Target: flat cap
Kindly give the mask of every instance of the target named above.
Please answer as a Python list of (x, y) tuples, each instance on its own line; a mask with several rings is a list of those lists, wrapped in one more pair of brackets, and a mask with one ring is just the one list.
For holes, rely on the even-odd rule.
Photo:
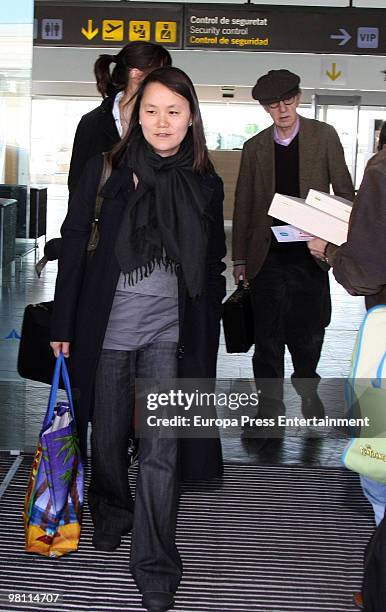
[(252, 90), (252, 97), (257, 100), (262, 104), (268, 104), (286, 99), (299, 93), (300, 77), (297, 75), (285, 69), (281, 69), (277, 70), (271, 70), (266, 74), (260, 77)]

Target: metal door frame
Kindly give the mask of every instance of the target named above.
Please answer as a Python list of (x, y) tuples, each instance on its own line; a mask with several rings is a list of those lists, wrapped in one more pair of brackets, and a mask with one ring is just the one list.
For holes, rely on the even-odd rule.
[(361, 96), (356, 95), (352, 96), (344, 95), (322, 94), (314, 94), (312, 100), (315, 120), (317, 118), (318, 112), (318, 108), (322, 107), (323, 113), (322, 120), (326, 122), (327, 117), (328, 107), (344, 106), (353, 108), (356, 110), (355, 121), (356, 132), (354, 145), (352, 155), (352, 177), (354, 185), (356, 184), (357, 161), (358, 151), (359, 115), (362, 101)]

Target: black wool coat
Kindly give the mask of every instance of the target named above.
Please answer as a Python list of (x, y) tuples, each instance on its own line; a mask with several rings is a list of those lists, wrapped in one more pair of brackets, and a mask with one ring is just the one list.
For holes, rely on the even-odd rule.
[[(71, 200), (68, 213), (62, 227), (63, 248), (59, 259), (51, 333), (52, 341), (71, 341), (69, 363), (72, 385), (75, 389), (77, 418), (83, 452), (85, 454), (87, 425), (92, 413), (94, 393), (94, 379), (120, 271), (114, 250), (116, 239), (127, 201), (131, 197), (139, 197), (141, 193), (141, 182), (135, 191), (132, 177), (126, 168), (115, 169), (101, 192), (104, 198), (99, 221), (100, 241), (94, 254), (90, 259), (86, 252), (94, 211), (96, 194), (102, 168), (102, 161), (99, 156), (89, 161)], [(222, 306), (225, 290), (224, 265), (222, 261), (226, 253), (222, 206), (223, 202), (223, 187), (221, 179), (216, 175), (200, 177), (201, 188), (211, 217), (206, 258), (206, 278), (204, 291), (199, 298), (191, 299), (187, 294), (183, 278), (179, 275), (179, 304), (180, 336), (178, 348), (178, 376), (185, 378), (215, 378)], [(181, 441), (181, 472), (184, 479), (214, 478), (222, 473), (221, 445), (218, 439), (190, 439)]]
[(88, 160), (97, 155), (110, 150), (120, 141), (120, 136), (117, 130), (112, 111), (114, 103), (114, 97), (109, 97), (104, 99), (99, 106), (88, 113), (83, 115), (77, 127), (74, 139), (71, 159), (68, 177), (68, 186), (70, 197), (74, 192)]

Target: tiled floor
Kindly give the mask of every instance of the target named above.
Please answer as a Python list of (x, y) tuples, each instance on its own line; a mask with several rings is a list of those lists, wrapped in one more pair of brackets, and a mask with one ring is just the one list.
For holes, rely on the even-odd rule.
[[(56, 262), (48, 263), (39, 280), (34, 272), (35, 254), (31, 253), (15, 266), (16, 269), (3, 274), (0, 297), (0, 391), (1, 413), (0, 450), (17, 449), (28, 451), (33, 450), (47, 399), (48, 388), (44, 385), (24, 381), (17, 375), (16, 366), (18, 343), (17, 335), (20, 331), (24, 307), (28, 304), (52, 299), (56, 273)], [(339, 451), (344, 442), (327, 436), (314, 439), (307, 437), (287, 437), (283, 440), (248, 440), (234, 435), (224, 438), (224, 453), (227, 460), (266, 463), (294, 463), (330, 465), (339, 465)], [(352, 349), (357, 331), (364, 314), (363, 299), (350, 297), (330, 276), (333, 300), (333, 319), (327, 330), (321, 359), (318, 370), (323, 378), (341, 378), (347, 374)], [(251, 354), (231, 355), (226, 353), (223, 336), (220, 345), (218, 364), (218, 378), (252, 378)], [(57, 236), (60, 224), (66, 210), (66, 189), (62, 186), (50, 186), (48, 212), (48, 238)], [(234, 290), (229, 254), (227, 260), (228, 267), (226, 272), (228, 295)], [(286, 353), (286, 376), (291, 374), (291, 359)], [(229, 244), (231, 229), (227, 223), (226, 230)]]

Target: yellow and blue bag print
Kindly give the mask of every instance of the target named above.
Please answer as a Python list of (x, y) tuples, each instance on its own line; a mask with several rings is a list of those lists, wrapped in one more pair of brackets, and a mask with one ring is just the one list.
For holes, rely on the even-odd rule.
[[(59, 557), (66, 553), (77, 550), (80, 536), (84, 489), (84, 471), (79, 446), (70, 383), (64, 357), (60, 354), (56, 363), (47, 410), (34, 459), (24, 506), (25, 544), (26, 551), (52, 557)], [(56, 402), (59, 380), (61, 373), (63, 378), (68, 401)]]
[(352, 358), (351, 369), (346, 388), (346, 401), (353, 416), (368, 419), (368, 425), (358, 433), (358, 437), (352, 439), (342, 455), (342, 461), (347, 468), (376, 481), (386, 484), (386, 305), (380, 305), (369, 310), (359, 330)]

